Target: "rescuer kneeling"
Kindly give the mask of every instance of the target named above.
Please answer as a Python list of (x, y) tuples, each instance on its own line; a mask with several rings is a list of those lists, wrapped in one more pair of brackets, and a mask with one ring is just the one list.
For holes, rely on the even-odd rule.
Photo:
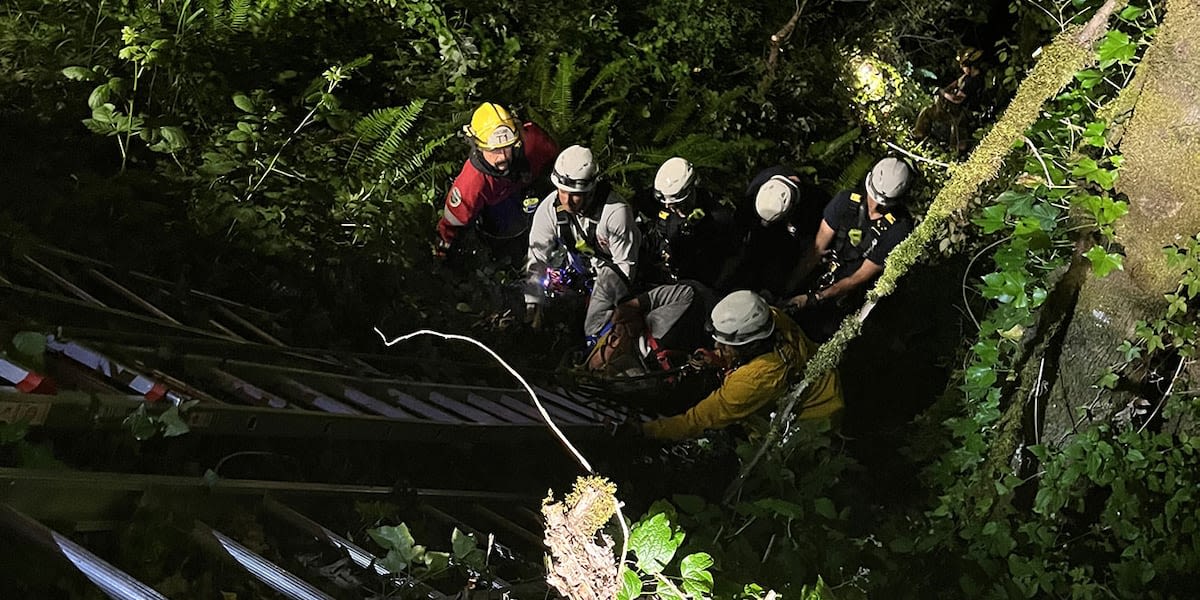
[[(735, 291), (717, 303), (711, 313), (710, 330), (717, 349), (716, 359), (724, 370), (721, 386), (683, 414), (648, 422), (640, 427), (645, 437), (667, 440), (681, 440), (698, 436), (706, 430), (723, 428), (761, 412), (769, 413), (792, 385), (798, 384), (803, 378), (804, 370), (816, 347), (804, 334), (794, 321), (752, 291)], [(803, 392), (797, 413), (800, 419), (828, 418), (838, 414), (844, 406), (838, 373), (834, 370), (825, 374)]]

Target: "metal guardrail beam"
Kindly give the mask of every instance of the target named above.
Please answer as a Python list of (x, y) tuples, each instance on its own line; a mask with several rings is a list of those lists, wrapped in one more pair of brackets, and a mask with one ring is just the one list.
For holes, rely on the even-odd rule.
[(0, 527), (9, 532), (4, 543), (11, 544), (18, 538), (59, 556), (71, 564), (108, 596), (116, 600), (166, 600), (165, 596), (117, 568), (66, 537), (17, 511), (6, 504), (0, 504)]
[(192, 533), (192, 538), (217, 555), (231, 559), (257, 579), (284, 596), (292, 600), (334, 600), (333, 598), (310, 584), (303, 579), (274, 564), (245, 547), (232, 538), (198, 520)]
[[(103, 269), (115, 270), (113, 266), (105, 262), (45, 244), (37, 244), (37, 251), (50, 255)], [(240, 309), (260, 314), (269, 317), (275, 316), (268, 311), (250, 306), (225, 298), (194, 289), (189, 288), (185, 291), (192, 295)], [(167, 287), (175, 287), (176, 283), (136, 271), (127, 271), (128, 275), (133, 278)]]
[(441, 600), (449, 597), (419, 580), (392, 573), (379, 564), (380, 558), (291, 508), (268, 496), (263, 505), (267, 512), (322, 541), (347, 553), (352, 562), (361, 568), (374, 571), (379, 576), (395, 581), (398, 586), (411, 588), (430, 600)]
[(223, 335), (209, 330), (183, 325), (177, 325), (157, 318), (119, 309), (103, 307), (92, 303), (50, 292), (14, 285), (0, 285), (0, 303), (20, 314), (36, 314), (47, 320), (65, 325), (73, 323), (87, 323), (93, 325), (98, 321), (105, 322), (108, 328), (134, 328), (148, 334), (163, 334), (167, 332), (182, 333), (207, 338), (229, 339)]
[[(188, 410), (184, 418), (191, 429), (190, 435), (223, 435), (321, 440), (356, 440), (386, 442), (410, 441), (452, 444), (463, 443), (513, 443), (544, 442), (557, 447), (558, 443), (544, 423), (489, 425), (469, 423), (445, 423), (416, 419), (399, 419), (370, 415), (345, 415), (306, 410), (284, 410), (240, 405), (202, 403)], [(33, 396), (0, 387), (0, 407), (14, 414), (38, 413), (38, 420), (29, 424), (51, 428), (119, 431), (127, 414), (146, 402), (141, 396), (67, 391), (61, 391), (53, 396)], [(579, 442), (609, 438), (602, 423), (560, 421), (558, 425), (571, 440)], [(166, 402), (149, 407), (166, 409)]]

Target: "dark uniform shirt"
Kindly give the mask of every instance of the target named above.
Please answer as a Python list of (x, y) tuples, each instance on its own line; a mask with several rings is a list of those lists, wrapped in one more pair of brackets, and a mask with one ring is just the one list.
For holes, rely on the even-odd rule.
[(854, 274), (866, 259), (883, 266), (889, 253), (913, 230), (913, 219), (902, 206), (897, 206), (879, 218), (872, 220), (866, 205), (867, 201), (863, 194), (844, 191), (833, 198), (825, 209), (824, 220), (835, 233), (830, 247), (836, 255), (836, 268), (833, 272), (833, 282)]
[(736, 242), (736, 230), (733, 214), (703, 190), (696, 190), (698, 196), (690, 215), (684, 216), (659, 204), (639, 203), (646, 223), (643, 247), (643, 274), (649, 282), (662, 284), (686, 280), (696, 281), (714, 288), (725, 272), (730, 250)]
[(755, 200), (760, 187), (774, 176), (798, 177), (800, 173), (789, 167), (780, 165), (762, 170), (749, 183), (743, 201), (739, 204), (736, 217), (741, 237), (735, 268), (730, 270), (730, 276), (723, 282), (724, 292), (738, 289), (765, 290), (780, 298), (798, 292), (799, 282), (797, 268), (803, 255), (809, 251), (814, 237), (819, 228), (826, 196), (817, 189), (800, 184), (799, 201), (784, 218), (769, 224), (763, 223), (755, 208)]

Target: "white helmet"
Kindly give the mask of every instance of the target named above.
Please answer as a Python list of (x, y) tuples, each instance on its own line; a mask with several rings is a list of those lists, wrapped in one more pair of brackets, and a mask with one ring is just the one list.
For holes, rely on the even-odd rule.
[(877, 202), (881, 207), (892, 207), (896, 201), (906, 193), (911, 183), (912, 171), (908, 164), (901, 160), (893, 157), (886, 157), (877, 162), (866, 176), (865, 183), (865, 188), (869, 196)]
[(591, 149), (578, 145), (573, 145), (562, 151), (557, 157), (551, 176), (551, 180), (558, 189), (568, 192), (581, 193), (590, 192), (596, 187), (598, 179), (598, 169)]
[(686, 159), (679, 157), (672, 157), (663, 163), (657, 172), (654, 184), (656, 196), (661, 203), (668, 206), (687, 200), (691, 194), (697, 178), (692, 164)]
[(711, 314), (711, 331), (714, 340), (727, 345), (738, 346), (769, 337), (774, 331), (775, 326), (769, 305), (760, 295), (747, 290), (731, 292), (715, 306)]
[(755, 199), (755, 209), (761, 219), (767, 223), (775, 222), (785, 216), (793, 207), (799, 196), (799, 190), (795, 183), (785, 176), (777, 175), (772, 177), (760, 186)]

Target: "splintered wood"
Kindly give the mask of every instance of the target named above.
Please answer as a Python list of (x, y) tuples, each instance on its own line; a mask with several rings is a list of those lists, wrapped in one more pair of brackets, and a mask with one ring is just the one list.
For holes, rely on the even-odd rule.
[(615, 597), (618, 589), (619, 562), (614, 552), (614, 540), (600, 529), (612, 516), (616, 507), (615, 486), (599, 478), (583, 478), (576, 482), (574, 491), (561, 502), (555, 504), (552, 493), (543, 503), (542, 512), (546, 521), (545, 542), (550, 552), (547, 581), (561, 594), (571, 600), (610, 600)]

